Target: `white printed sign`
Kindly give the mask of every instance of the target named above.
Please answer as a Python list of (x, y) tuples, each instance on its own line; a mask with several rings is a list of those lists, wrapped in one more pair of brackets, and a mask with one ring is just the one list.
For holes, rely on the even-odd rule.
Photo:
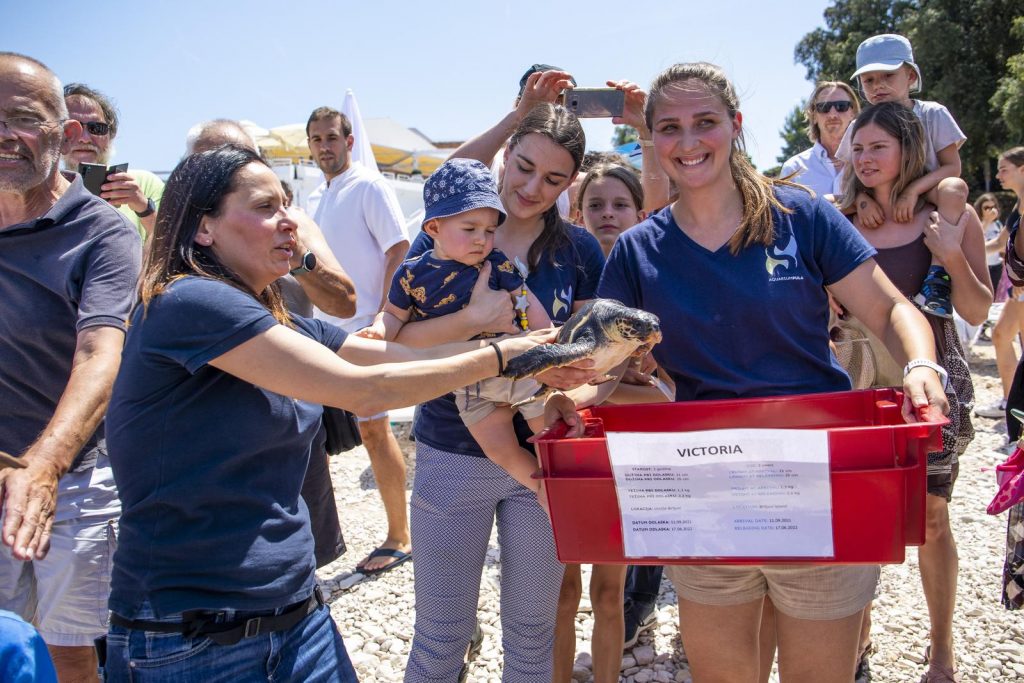
[(680, 433), (608, 432), (607, 442), (621, 514), (626, 558), (653, 557), (784, 557), (825, 559), (834, 557), (828, 437), (824, 430), (731, 429)]

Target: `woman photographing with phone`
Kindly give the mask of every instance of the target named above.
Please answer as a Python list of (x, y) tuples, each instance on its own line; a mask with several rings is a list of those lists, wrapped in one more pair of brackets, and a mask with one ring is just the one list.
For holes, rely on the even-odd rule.
[(342, 639), (315, 586), (313, 536), (300, 489), (324, 404), (352, 410), (379, 410), (418, 402), (498, 373), (502, 362), (550, 337), (551, 333), (417, 350), (351, 336), (325, 322), (290, 316), (273, 282), (289, 271), (296, 228), (277, 177), (252, 149), (226, 146), (185, 158), (171, 175), (141, 277), (139, 308), (133, 313), (106, 423), (110, 457), (123, 508), (111, 582), (111, 624), (107, 640), (106, 680), (247, 680), (356, 681)]
[[(501, 613), (504, 680), (550, 683), (552, 674), (552, 644), (563, 569), (556, 556), (550, 521), (536, 500), (544, 491), (526, 487), (488, 459), (462, 423), (453, 395), (424, 403), (415, 426), (417, 467), (411, 502), (411, 529), (416, 555), (415, 568), (416, 614), (415, 633), (404, 681), (457, 681), (466, 677), (465, 654), (480, 641), (474, 635), (480, 583), (492, 527), (497, 523), (501, 560)], [(495, 233), (494, 246), (529, 271), (525, 282), (556, 324), (564, 323), (573, 312), (594, 296), (603, 263), (600, 245), (586, 230), (563, 222), (555, 203), (578, 173), (585, 149), (585, 136), (577, 118), (553, 102), (571, 82), (568, 73), (551, 70), (529, 74), (517, 107), (492, 128), (461, 146), (452, 157), (474, 158), (488, 165), (507, 140), (499, 195), (507, 217)], [(501, 333), (514, 331), (514, 311), (508, 293), (478, 287), (466, 308), (444, 317), (404, 324), (397, 341), (422, 347), (467, 338), (486, 332)], [(590, 380), (592, 372), (562, 367), (537, 375), (539, 382), (566, 389)], [(422, 232), (410, 248), (410, 258), (432, 248), (431, 239)], [(530, 433), (520, 418), (516, 419), (521, 443)]]

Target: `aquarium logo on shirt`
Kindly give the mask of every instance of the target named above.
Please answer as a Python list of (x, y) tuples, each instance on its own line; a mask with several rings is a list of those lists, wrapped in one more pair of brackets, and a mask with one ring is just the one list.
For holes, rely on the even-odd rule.
[(766, 248), (766, 270), (769, 276), (769, 282), (774, 282), (790, 280), (803, 280), (805, 276), (796, 272), (800, 261), (798, 257), (799, 251), (795, 235), (790, 234), (785, 246), (780, 250), (776, 244)]

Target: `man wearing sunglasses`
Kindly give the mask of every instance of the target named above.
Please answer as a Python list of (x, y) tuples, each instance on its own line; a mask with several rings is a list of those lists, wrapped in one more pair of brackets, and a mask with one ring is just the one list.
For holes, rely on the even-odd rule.
[[(117, 134), (119, 121), (117, 109), (106, 95), (82, 83), (69, 83), (63, 90), (70, 117), (83, 125), (80, 133), (63, 156), (65, 170), (77, 172), (79, 164), (84, 163), (108, 165), (114, 156), (114, 140)], [(154, 229), (164, 183), (151, 172), (132, 168), (128, 172), (109, 175), (100, 196), (118, 208), (136, 227), (143, 238)]]
[(839, 81), (826, 81), (818, 84), (807, 105), (805, 115), (808, 122), (808, 136), (815, 145), (786, 161), (780, 174), (782, 178), (795, 174), (792, 180), (808, 186), (819, 195), (832, 194), (834, 180), (842, 170), (842, 163), (835, 159), (836, 152), (847, 128), (860, 111), (859, 101), (850, 85)]
[(140, 237), (123, 215), (85, 189), (78, 175), (59, 171), (60, 156), (78, 137), (81, 124), (69, 117), (59, 80), (43, 63), (22, 55), (0, 51), (0, 421), (0, 450), (16, 458), (0, 469), (0, 609), (13, 612), (35, 625), (48, 646), (61, 681), (97, 681), (97, 662), (92, 639), (106, 633), (111, 560), (120, 505), (106, 449), (102, 421), (123, 349), (125, 322), (133, 304), (141, 257)]

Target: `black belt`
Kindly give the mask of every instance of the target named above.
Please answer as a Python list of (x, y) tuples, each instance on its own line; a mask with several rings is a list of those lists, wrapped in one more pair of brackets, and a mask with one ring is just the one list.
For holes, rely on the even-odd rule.
[(163, 622), (127, 619), (115, 613), (110, 614), (110, 623), (128, 629), (162, 633), (179, 633), (188, 638), (207, 637), (220, 645), (235, 645), (242, 639), (289, 629), (294, 626), (325, 603), (318, 585), (311, 596), (306, 600), (289, 607), (279, 615), (268, 615), (222, 622), (216, 622), (217, 612), (201, 611), (184, 611), (182, 622)]

